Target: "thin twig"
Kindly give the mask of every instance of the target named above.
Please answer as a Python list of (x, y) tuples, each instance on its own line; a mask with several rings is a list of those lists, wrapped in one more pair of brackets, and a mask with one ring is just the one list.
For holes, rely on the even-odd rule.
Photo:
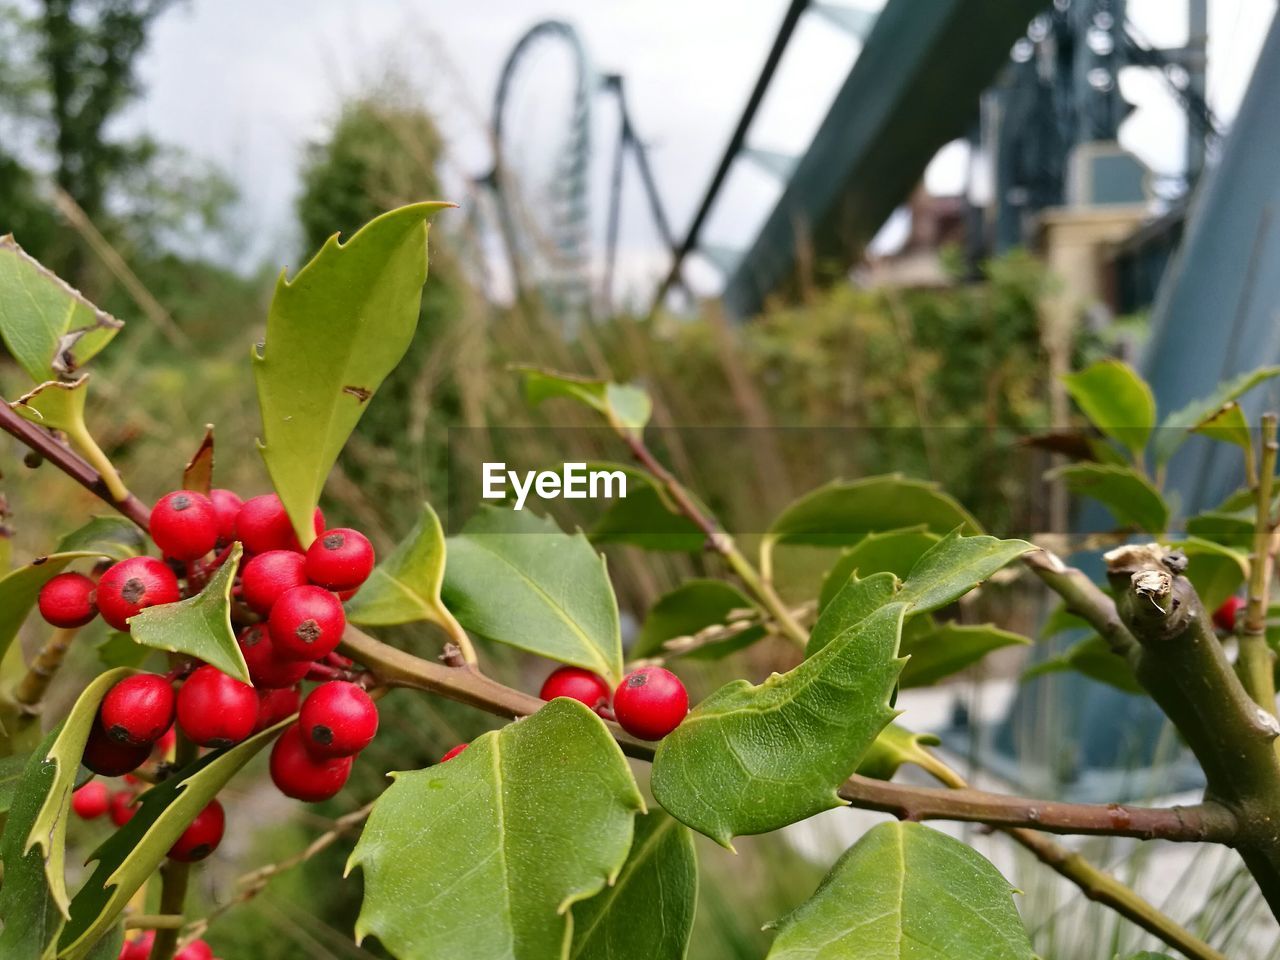
[(187, 924), (182, 937), (183, 944), (202, 937), (212, 923), (232, 908), (257, 896), (275, 876), (306, 862), (361, 825), (372, 811), (373, 802), (336, 820), (331, 829), (317, 837), (300, 852), (291, 857), (256, 869), (240, 876), (234, 883), (235, 892), (231, 899), (215, 908), (209, 915)]
[(14, 690), (14, 700), (23, 707), (25, 712), (33, 714), (37, 712), (39, 704), (60, 667), (71, 644), (78, 632), (78, 628), (59, 629), (53, 631)]

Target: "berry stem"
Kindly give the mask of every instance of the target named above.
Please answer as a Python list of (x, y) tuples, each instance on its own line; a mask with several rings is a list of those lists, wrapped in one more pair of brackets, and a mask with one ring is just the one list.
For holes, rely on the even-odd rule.
[(1236, 668), (1245, 688), (1256, 703), (1272, 714), (1276, 713), (1275, 657), (1265, 638), (1265, 621), (1274, 566), (1272, 508), (1272, 493), (1277, 460), (1277, 415), (1268, 412), (1261, 417), (1261, 466), (1256, 489), (1256, 507), (1255, 530), (1245, 617), (1238, 639), (1239, 651)]
[(23, 707), (23, 713), (34, 716), (38, 712), (38, 705), (43, 698), (53, 678), (61, 667), (68, 649), (78, 632), (78, 628), (54, 629), (15, 689), (14, 700)]
[[(159, 910), (162, 915), (183, 917), (191, 864), (176, 860), (168, 860), (161, 870), (161, 886)], [(150, 960), (172, 960), (178, 946), (179, 927), (158, 928)], [(175, 725), (176, 733), (175, 756), (175, 768), (181, 769), (198, 758), (198, 747)]]

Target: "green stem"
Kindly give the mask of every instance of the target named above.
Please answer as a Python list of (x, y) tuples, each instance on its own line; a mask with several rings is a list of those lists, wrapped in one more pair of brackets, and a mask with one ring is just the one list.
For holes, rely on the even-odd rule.
[(131, 495), (114, 466), (82, 423), (67, 429), (67, 437), (78, 449), (87, 463), (97, 471), (113, 500), (118, 503), (128, 500)]
[(1244, 687), (1258, 705), (1274, 715), (1276, 707), (1275, 656), (1265, 638), (1265, 620), (1273, 571), (1271, 502), (1277, 458), (1277, 416), (1269, 412), (1261, 418), (1262, 457), (1256, 492), (1256, 521), (1245, 619), (1239, 638), (1239, 654), (1236, 666)]
[(657, 459), (644, 442), (643, 438), (625, 430), (618, 430), (619, 436), (625, 441), (635, 457), (661, 485), (680, 513), (696, 525), (707, 537), (708, 546), (723, 557), (746, 588), (756, 606), (775, 623), (779, 632), (802, 649), (808, 644), (808, 634), (793, 617), (787, 606), (776, 593), (768, 579), (761, 576), (737, 547), (733, 539), (716, 520), (701, 509), (680, 481)]

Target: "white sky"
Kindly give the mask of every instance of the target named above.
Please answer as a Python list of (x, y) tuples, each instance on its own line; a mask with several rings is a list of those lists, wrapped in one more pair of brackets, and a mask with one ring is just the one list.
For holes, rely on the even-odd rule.
[[(437, 117), (451, 149), (451, 189), (461, 192), (459, 175), (481, 173), (492, 163), (485, 128), (501, 65), (518, 37), (536, 21), (554, 16), (574, 22), (599, 70), (623, 74), (639, 134), (650, 144), (655, 175), (678, 233), (689, 220), (758, 71), (788, 0), (473, 0), (469, 3), (428, 0), (194, 0), (169, 12), (155, 28), (142, 71), (148, 92), (128, 122), (223, 166), (237, 182), (245, 199), (240, 224), (258, 237), (251, 255), (296, 260), (292, 210), (301, 146), (322, 133), (344, 97), (359, 93), (395, 67), (405, 72)], [(800, 25), (751, 136), (753, 144), (786, 152), (802, 151), (857, 54), (857, 42), (811, 14)], [(1209, 100), (1224, 121), (1233, 116), (1275, 8), (1275, 0), (1210, 0)], [(1176, 173), (1181, 164), (1184, 123), (1159, 78), (1136, 70), (1122, 75), (1122, 90), (1140, 107), (1123, 130), (1122, 141), (1158, 172)], [(712, 243), (741, 247), (771, 208), (779, 185), (753, 166), (736, 168), (703, 237)], [(624, 282), (636, 288), (665, 262), (631, 183), (623, 219)], [(1184, 0), (1129, 0), (1130, 18), (1151, 42), (1169, 46), (1185, 40)], [(951, 150), (930, 168), (929, 187), (942, 192), (960, 189), (965, 158)], [(602, 107), (596, 124), (600, 145), (593, 178), (603, 182), (610, 162), (611, 115)], [(558, 117), (557, 98), (536, 88), (529, 110)], [(695, 277), (710, 286), (715, 275), (707, 267)], [(878, 8), (883, 0), (860, 0), (863, 7)]]

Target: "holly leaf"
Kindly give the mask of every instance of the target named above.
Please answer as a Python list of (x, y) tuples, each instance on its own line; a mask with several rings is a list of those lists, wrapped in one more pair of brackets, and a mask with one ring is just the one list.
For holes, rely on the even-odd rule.
[(583, 534), (566, 535), (551, 521), (528, 512), (482, 507), (457, 536), (448, 539), (448, 557), (442, 591), (445, 603), (463, 626), (477, 635), (565, 663), (592, 670), (617, 683), (622, 677), (622, 654), (617, 604), (601, 558)]
[[(659, 599), (650, 609), (630, 655), (633, 660), (663, 656), (669, 658), (685, 654), (685, 648), (667, 642), (680, 638), (696, 639), (695, 635), (707, 628), (727, 624), (752, 610), (751, 601), (737, 588), (721, 580), (696, 579), (688, 581)], [(720, 640), (694, 646), (687, 653), (693, 658), (717, 659), (753, 643), (766, 634), (762, 625), (749, 626)]]
[(49, 733), (35, 751), (27, 758), (7, 816), (3, 837), (0, 841), (0, 856), (4, 869), (4, 882), (0, 889), (0, 920), (4, 921), (0, 935), (0, 955), (9, 960), (44, 960), (46, 949), (55, 941), (64, 922), (48, 882), (43, 850), (28, 848), (27, 838), (48, 795), (57, 773), (56, 765), (45, 762), (45, 756), (60, 732), (56, 729)]
[(587, 405), (602, 415), (610, 426), (619, 432), (639, 438), (652, 412), (651, 399), (643, 389), (633, 385), (619, 384), (603, 380), (586, 378), (530, 366), (516, 366), (512, 368), (522, 374), (526, 401), (536, 407), (547, 399), (558, 397), (570, 398)]
[(364, 900), (356, 926), (357, 943), (373, 934), (392, 955), (420, 960), (543, 960), (567, 957), (574, 923), (571, 907), (616, 882), (632, 845), (634, 815), (645, 807), (624, 756), (602, 721), (582, 704), (558, 698), (530, 717), (481, 736), (453, 760), (426, 769), (392, 774), (394, 784), (380, 796), (347, 865), (363, 870)]
[(601, 893), (574, 906), (574, 936), (568, 960), (682, 960), (686, 955), (697, 900), (697, 861), (691, 831), (659, 810), (636, 818), (635, 835), (628, 858), (616, 881)]
[(840, 858), (811, 898), (774, 926), (778, 934), (766, 960), (935, 960), (939, 958), (980, 957), (984, 960), (1034, 960), (1033, 950), (1013, 900), (1013, 888), (989, 862), (967, 845), (921, 824), (894, 822), (876, 825)]
[(824, 579), (819, 596), (819, 609), (824, 608), (855, 572), (862, 577), (881, 572), (891, 572), (904, 580), (914, 563), (938, 541), (940, 537), (921, 526), (869, 534), (852, 547), (843, 552)]
[(896, 474), (850, 481), (835, 481), (819, 488), (793, 502), (780, 513), (770, 526), (766, 539), (770, 543), (789, 543), (828, 546), (852, 545), (871, 533), (921, 526), (940, 534), (961, 527), (965, 532), (977, 533), (980, 525), (962, 506), (933, 483), (911, 479)]
[(441, 592), (446, 564), (446, 546), (439, 518), (429, 503), (424, 503), (422, 512), (413, 530), (390, 554), (379, 563), (356, 595), (346, 605), (347, 619), (352, 623), (368, 626), (384, 626), (423, 621), (432, 622), (450, 634), (461, 633), (462, 629), (442, 601)]
[(239, 542), (233, 544), (228, 556), (198, 595), (181, 601), (146, 608), (129, 620), (130, 633), (135, 641), (148, 647), (192, 656), (247, 684), (251, 684), (250, 676), (231, 623), (231, 589), (242, 551)]
[(139, 668), (154, 651), (153, 649), (138, 642), (128, 633), (113, 630), (108, 632), (105, 638), (95, 646), (99, 661), (106, 668), (124, 667)]
[(627, 478), (626, 497), (612, 500), (590, 528), (589, 535), (594, 543), (624, 543), (650, 550), (681, 552), (699, 552), (706, 545), (706, 533), (679, 511), (651, 474), (643, 470), (623, 464), (595, 462), (588, 465), (591, 469), (623, 472)]
[(1164, 465), (1192, 431), (1226, 405), (1242, 396), (1256, 386), (1280, 374), (1280, 366), (1268, 366), (1259, 368), (1223, 382), (1209, 395), (1194, 401), (1166, 417), (1160, 425), (1153, 447), (1156, 465)]
[(11, 807), (19, 784), (30, 759), (31, 753), (22, 753), (0, 758), (0, 814), (7, 812)]
[(85, 960), (104, 936), (110, 936), (120, 915), (139, 888), (159, 869), (169, 850), (192, 821), (226, 785), (230, 779), (292, 722), (292, 717), (232, 747), (210, 752), (141, 795), (134, 817), (115, 831), (89, 858), (98, 865), (72, 901), (69, 921), (59, 940), (59, 960)]
[(895, 714), (888, 704), (905, 661), (898, 656), (903, 622), (908, 613), (926, 613), (958, 598), (1018, 555), (1035, 547), (1022, 541), (1002, 541), (986, 536), (962, 537), (956, 529), (921, 557), (904, 583), (888, 572), (849, 581), (821, 613), (811, 633), (806, 660), (785, 674), (774, 674), (757, 687), (741, 679), (722, 687), (696, 707), (657, 748), (651, 779), (654, 796), (674, 817), (727, 847), (734, 836), (768, 832), (843, 803), (836, 793)]
[[(1021, 555), (1035, 549), (1033, 544), (1017, 539), (1004, 540), (984, 535), (965, 537), (957, 528), (929, 548), (915, 563), (898, 591), (885, 593), (883, 585), (886, 581), (881, 577), (864, 578), (864, 582), (875, 581), (882, 596), (868, 596), (867, 603), (886, 603), (892, 600), (909, 604), (911, 614), (928, 613), (955, 601)], [(830, 634), (814, 628), (805, 653), (809, 658), (822, 649)], [(889, 583), (896, 583), (896, 577), (890, 576)]]
[(1195, 588), (1200, 600), (1207, 609), (1214, 610), (1228, 597), (1234, 594), (1249, 577), (1250, 559), (1246, 552), (1195, 536), (1190, 536), (1180, 541), (1169, 545), (1173, 548), (1181, 550), (1189, 560), (1185, 574)]
[(1032, 640), (1019, 634), (1000, 629), (992, 624), (976, 625), (964, 625), (946, 622), (918, 636), (909, 630), (904, 636), (900, 651), (902, 655), (909, 657), (900, 678), (900, 686), (904, 689), (931, 685), (976, 663), (995, 650), (1014, 645), (1029, 645)]
[(1170, 508), (1155, 487), (1143, 476), (1129, 467), (1095, 463), (1068, 464), (1046, 473), (1048, 479), (1062, 481), (1072, 493), (1093, 498), (1105, 506), (1120, 525), (1135, 527), (1146, 533), (1161, 534), (1167, 529)]
[(72, 375), (102, 349), (123, 326), (123, 322), (96, 307), (72, 287), (23, 251), (11, 235), (0, 236), (0, 335), (10, 354), (34, 382), (38, 383)]
[(697, 706), (659, 746), (653, 764), (651, 785), (655, 799), (673, 816), (729, 849), (734, 836), (769, 832), (844, 803), (836, 792), (895, 713), (888, 703), (902, 665), (897, 652), (906, 604), (884, 601), (893, 594), (894, 577), (882, 573), (862, 581), (851, 581), (822, 613), (812, 632), (826, 637), (818, 652), (784, 675), (774, 674), (758, 687), (740, 679), (722, 687)]
[(304, 547), (314, 539), (313, 513), (330, 469), (376, 390), (403, 357), (413, 338), (419, 315), (422, 288), (427, 276), (427, 221), (447, 204), (432, 202), (405, 206), (371, 220), (344, 244), (334, 234), (309, 263), (290, 280), (281, 273), (268, 315), (265, 346), (255, 352), (253, 362), (263, 426), (260, 449), (273, 483)]
[(51, 745), (43, 756), (45, 767), (52, 765), (54, 769), (45, 796), (27, 836), (23, 857), (37, 847), (41, 853), (50, 893), (56, 906), (67, 917), (70, 900), (66, 891), (65, 868), (66, 825), (70, 815), (71, 798), (84, 749), (93, 726), (102, 700), (114, 685), (134, 672), (130, 669), (122, 668), (103, 673), (89, 683), (79, 696)]
[(1156, 402), (1150, 387), (1129, 365), (1114, 359), (1105, 359), (1075, 373), (1067, 374), (1061, 378), (1065, 388), (1092, 424), (1104, 434), (1127, 448), (1135, 459), (1140, 459), (1156, 422)]
[(134, 555), (141, 535), (134, 525), (123, 519), (100, 517), (62, 538), (54, 553), (37, 558), (27, 565), (10, 571), (0, 578), (0, 657), (7, 650), (37, 602), (39, 592), (44, 584), (77, 560), (102, 558), (122, 560)]
[(201, 493), (208, 496), (212, 487), (212, 478), (214, 463), (214, 427), (208, 423), (202, 442), (184, 470), (182, 481), (182, 489)]

